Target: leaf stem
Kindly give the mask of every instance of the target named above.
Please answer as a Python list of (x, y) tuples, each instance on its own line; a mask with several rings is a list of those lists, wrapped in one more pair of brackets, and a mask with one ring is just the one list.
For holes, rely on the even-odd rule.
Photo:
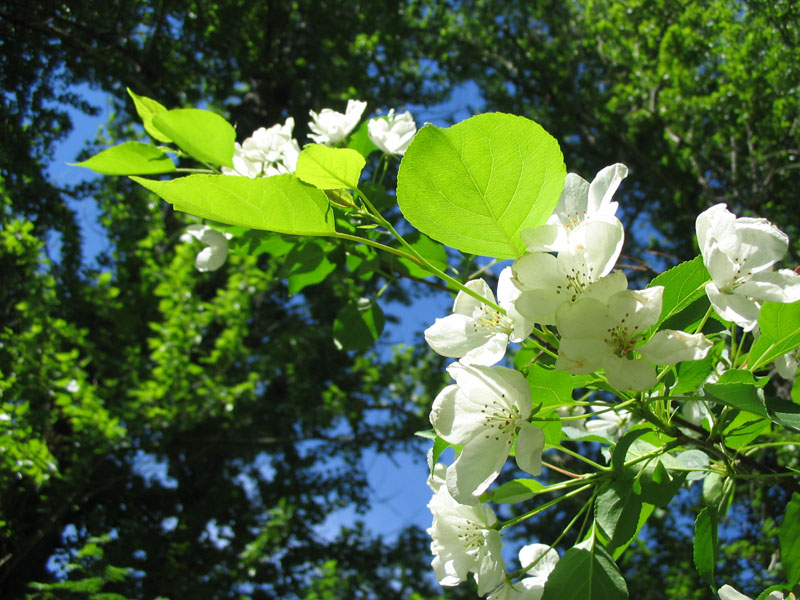
[(595, 482), (591, 482), (567, 493), (544, 504), (523, 514), (498, 524), (497, 530), (501, 531), (516, 524), (528, 519), (558, 503), (566, 499), (581, 493), (589, 489), (595, 485)]

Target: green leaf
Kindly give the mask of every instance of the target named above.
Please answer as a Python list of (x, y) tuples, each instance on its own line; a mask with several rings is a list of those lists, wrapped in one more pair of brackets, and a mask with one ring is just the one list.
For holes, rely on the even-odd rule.
[(527, 380), (531, 389), (532, 401), (534, 405), (541, 404), (544, 409), (550, 406), (561, 406), (570, 404), (573, 400), (572, 394), (573, 388), (573, 376), (567, 372), (544, 368), (534, 364), (527, 369)]
[(608, 548), (611, 552), (616, 548), (628, 542), (636, 534), (642, 505), (641, 497), (633, 492), (633, 481), (616, 480), (598, 495), (595, 505), (595, 518), (598, 525), (609, 542)]
[(749, 355), (748, 362), (750, 370), (755, 370), (792, 350), (800, 345), (800, 302), (788, 304), (765, 302), (761, 309), (758, 322), (761, 330), (761, 335), (752, 345)]
[(411, 224), (432, 238), (465, 253), (503, 258), (516, 258), (522, 255), (525, 246), (520, 237), (521, 230), (543, 224), (554, 210), (563, 186), (566, 170), (558, 143), (538, 124), (522, 117), (500, 113), (490, 113), (473, 117), (446, 129), (427, 124), (417, 134), (405, 154), (398, 173), (397, 197), (402, 213)]
[(283, 268), (288, 282), (288, 291), (290, 295), (297, 294), (308, 286), (322, 282), (337, 267), (328, 258), (319, 240), (311, 239), (294, 247), (284, 260)]
[(173, 141), (172, 139), (153, 124), (153, 115), (160, 113), (167, 112), (166, 108), (158, 102), (152, 99), (142, 96), (136, 94), (128, 88), (126, 88), (134, 103), (137, 113), (141, 119), (146, 132), (155, 139), (163, 143), (169, 143)]
[(175, 171), (176, 167), (170, 158), (162, 151), (154, 146), (137, 142), (125, 142), (125, 143), (109, 148), (82, 162), (71, 165), (87, 168), (104, 175), (145, 175), (160, 174)]
[(654, 504), (644, 503), (643, 502), (636, 527), (635, 534), (625, 543), (616, 548), (612, 553), (614, 560), (617, 560), (634, 540), (653, 512), (655, 508)]
[(693, 557), (695, 565), (699, 574), (713, 589), (717, 588), (714, 575), (718, 548), (717, 515), (716, 510), (711, 507), (706, 507), (701, 510), (696, 519), (695, 526), (695, 535), (693, 551)]
[(234, 145), (236, 133), (232, 125), (223, 118), (215, 113), (201, 109), (187, 108), (155, 113), (152, 118), (153, 124), (183, 150), (197, 160), (204, 163), (233, 167), (232, 159), (235, 151)]
[(365, 159), (358, 151), (346, 148), (334, 148), (316, 144), (309, 144), (300, 153), (295, 174), (301, 180), (322, 190), (347, 189), (354, 189), (358, 187), (358, 182), (362, 171), (365, 165)]
[(525, 501), (535, 496), (544, 486), (537, 481), (532, 479), (515, 479), (500, 486), (492, 495), (492, 501), (496, 503), (507, 504), (512, 504)]
[(795, 493), (787, 506), (779, 532), (779, 539), (781, 555), (781, 565), (788, 582), (788, 587), (794, 587), (800, 580), (800, 494)]
[(334, 342), (340, 350), (365, 350), (371, 347), (381, 334), (384, 326), (384, 315), (378, 304), (368, 298), (361, 298), (357, 300), (351, 300), (339, 313), (334, 322)]
[(567, 551), (548, 578), (541, 600), (624, 600), (628, 598), (628, 591), (624, 580), (614, 560), (602, 546), (595, 544), (593, 550), (574, 547)]
[(769, 419), (763, 417), (759, 417), (747, 411), (742, 411), (735, 415), (733, 419), (724, 429), (723, 433), (724, 443), (730, 448), (734, 450), (738, 450), (753, 441), (760, 435), (769, 431), (770, 425)]
[(659, 286), (665, 286), (662, 298), (662, 312), (660, 318), (651, 330), (656, 331), (663, 322), (682, 311), (699, 298), (705, 295), (705, 283), (710, 280), (710, 276), (702, 260), (702, 256), (698, 256), (693, 259), (680, 264), (659, 275), (651, 281), (648, 287)]
[(172, 204), (176, 210), (224, 223), (296, 235), (326, 235), (334, 232), (334, 216), (324, 192), (301, 182), (291, 174), (255, 179), (235, 176), (207, 175), (194, 175), (167, 181), (158, 181), (136, 177), (130, 178)]
[(613, 451), (611, 460), (612, 468), (616, 477), (621, 477), (625, 476), (625, 463), (629, 448), (637, 439), (643, 435), (652, 431), (652, 427), (646, 424), (641, 424), (632, 427), (624, 434), (616, 444)]
[[(673, 456), (666, 453), (637, 461), (624, 467), (625, 476), (636, 481), (641, 489), (642, 501), (661, 507), (665, 507), (678, 492), (686, 477), (686, 472), (680, 470), (680, 465)], [(626, 455), (626, 463), (654, 452), (659, 448), (641, 439), (636, 439), (631, 444)]]
[(766, 409), (770, 418), (776, 423), (783, 426), (800, 430), (800, 405), (793, 402), (777, 398), (767, 397), (765, 400)]
[(703, 359), (695, 361), (687, 361), (678, 364), (677, 369), (678, 380), (676, 385), (669, 390), (671, 395), (683, 394), (695, 391), (707, 378), (713, 369), (716, 363), (716, 359), (711, 353)]
[(694, 481), (702, 479), (707, 476), (710, 463), (708, 455), (703, 451), (696, 449), (689, 449), (675, 456), (676, 461), (685, 469), (690, 469), (687, 473), (687, 481)]
[(704, 389), (707, 396), (711, 396), (716, 401), (764, 417), (768, 416), (763, 403), (757, 391), (755, 380), (750, 372), (739, 370), (732, 370), (725, 373), (717, 384), (705, 384)]

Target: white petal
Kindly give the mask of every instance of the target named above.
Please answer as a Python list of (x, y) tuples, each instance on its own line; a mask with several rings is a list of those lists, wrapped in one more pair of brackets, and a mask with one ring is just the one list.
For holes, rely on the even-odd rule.
[(560, 223), (549, 223), (536, 227), (523, 230), (520, 235), (529, 252), (557, 252), (566, 248), (568, 238), (566, 228)]
[(722, 252), (733, 252), (738, 244), (734, 225), (737, 217), (728, 211), (725, 204), (721, 203), (711, 207), (699, 215), (696, 220), (696, 232), (699, 247), (705, 262), (709, 247), (712, 243), (716, 243)]
[(798, 363), (795, 351), (791, 352), (783, 355), (775, 359), (775, 364), (778, 374), (785, 379), (793, 381), (797, 373)]
[(512, 271), (514, 278), (523, 291), (538, 289), (554, 289), (558, 286), (566, 286), (567, 281), (563, 271), (559, 269), (556, 257), (548, 253), (536, 252), (526, 254), (515, 262), (512, 266)]
[(572, 304), (564, 304), (559, 310), (556, 316), (556, 321), (559, 332), (564, 339), (572, 338), (576, 339), (593, 338), (602, 339), (605, 335), (609, 325), (613, 325), (613, 321), (609, 315), (609, 308), (606, 303), (594, 298), (582, 297)]
[(524, 546), (519, 550), (519, 558), (522, 568), (525, 569), (532, 564), (537, 563), (534, 567), (527, 571), (528, 575), (546, 580), (555, 568), (559, 558), (558, 552), (548, 545), (535, 543)]
[(688, 334), (682, 331), (668, 330), (661, 330), (656, 333), (645, 345), (635, 348), (645, 359), (657, 365), (671, 365), (685, 361), (701, 360), (705, 357), (713, 344), (702, 334)]
[(582, 297), (587, 298), (593, 298), (605, 303), (607, 303), (610, 297), (619, 292), (627, 289), (628, 281), (623, 271), (617, 270), (605, 276), (590, 284), (583, 292)]
[(505, 355), (509, 340), (509, 335), (501, 333), (495, 333), (488, 338), (482, 345), (469, 351), (460, 358), (460, 362), (465, 365), (478, 365), (491, 366), (501, 361)]
[(484, 434), (478, 435), (465, 446), (457, 458), (447, 471), (447, 483), (449, 492), (457, 502), (468, 505), (477, 504), (480, 496), (498, 476), (508, 458), (512, 443), (512, 435), (493, 434), (488, 431)]
[(225, 264), (227, 256), (227, 243), (223, 246), (208, 246), (199, 252), (196, 257), (195, 266), (198, 271), (205, 272), (215, 271)]
[(728, 321), (732, 321), (741, 327), (746, 331), (752, 330), (756, 325), (760, 312), (760, 304), (742, 295), (721, 292), (714, 282), (710, 282), (705, 285), (705, 290), (712, 306), (719, 316)]
[(760, 218), (737, 218), (735, 225), (740, 241), (740, 245), (737, 254), (743, 261), (743, 268), (752, 273), (756, 273), (767, 269), (783, 257), (787, 250), (789, 242), (788, 236), (767, 220)]
[(611, 297), (608, 302), (609, 308), (609, 317), (611, 324), (617, 324), (624, 325), (632, 336), (645, 331), (657, 322), (662, 310), (663, 286), (655, 286), (641, 290), (626, 290), (619, 292)]
[(752, 275), (743, 283), (736, 288), (733, 292), (761, 301), (768, 301), (786, 303), (792, 303), (800, 300), (800, 276), (790, 269), (782, 269), (778, 271), (763, 271)]
[[(616, 163), (599, 171), (589, 187), (588, 193), (587, 212), (588, 216), (613, 216), (616, 211), (616, 203), (611, 203), (611, 199), (618, 188), (621, 182), (628, 174), (628, 170), (626, 166), (620, 163)], [(608, 209), (614, 204), (613, 211)]]
[[(530, 416), (531, 406), (530, 388), (526, 379), (519, 371), (499, 366), (492, 367), (475, 365), (467, 366), (458, 363), (454, 363), (448, 366), (448, 372), (456, 381), (459, 387), (469, 394), (470, 402), (476, 402), (481, 395), (490, 395), (493, 400), (510, 408), (515, 405), (519, 411), (519, 418), (526, 419)], [(481, 407), (479, 406), (475, 410), (479, 411)]]
[[(463, 291), (459, 291), (454, 301), (453, 312), (464, 315), (473, 316), (476, 310), (479, 310), (486, 305)], [(467, 282), (464, 286), (495, 303), (495, 297), (491, 289), (483, 279), (478, 279)]]
[(555, 364), (556, 370), (563, 370), (576, 375), (592, 373), (603, 367), (605, 357), (611, 354), (610, 348), (601, 338), (596, 337), (582, 339), (578, 338), (562, 338), (559, 350), (559, 354)]
[(568, 173), (565, 178), (564, 187), (555, 211), (564, 225), (574, 225), (581, 222), (586, 218), (589, 187), (589, 183), (577, 174), (573, 173)]
[(623, 390), (645, 391), (653, 387), (656, 383), (657, 379), (654, 367), (644, 360), (637, 359), (635, 360), (624, 359), (612, 354), (605, 359), (604, 368), (610, 385), (618, 389)]
[(457, 358), (464, 356), (469, 351), (486, 343), (488, 337), (486, 329), (476, 329), (472, 318), (459, 314), (453, 314), (443, 318), (437, 318), (434, 323), (424, 333), (427, 342), (435, 352), (443, 356)]
[(624, 229), (620, 221), (614, 217), (613, 221), (587, 220), (576, 227), (570, 232), (568, 250), (560, 252), (558, 256), (559, 266), (564, 273), (585, 273), (588, 281), (595, 281), (611, 272), (620, 254), (624, 241)]
[(521, 422), (515, 447), (515, 457), (518, 467), (524, 471), (532, 475), (537, 476), (541, 474), (541, 468), (542, 454), (545, 443), (545, 438), (543, 430), (541, 428), (526, 422)]
[(520, 342), (529, 336), (534, 326), (534, 322), (524, 317), (515, 306), (522, 292), (513, 282), (513, 272), (511, 267), (505, 267), (499, 275), (498, 280), (497, 296), (499, 305), (506, 310), (506, 315), (512, 322), (512, 326), (513, 330), (509, 336), (510, 341), (515, 342)]
[(718, 589), (718, 593), (720, 600), (751, 600), (749, 597), (742, 594), (729, 585), (727, 584)]

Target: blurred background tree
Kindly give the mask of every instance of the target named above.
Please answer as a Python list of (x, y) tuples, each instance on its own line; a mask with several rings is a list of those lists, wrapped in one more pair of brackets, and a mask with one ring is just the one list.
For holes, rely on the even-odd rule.
[[(793, 0), (671, 2), (431, 0), (278, 2), (202, 1), (15, 2), (0, 1), (2, 231), (0, 469), (0, 588), (8, 598), (75, 598), (103, 592), (135, 598), (369, 598), (423, 598), (440, 593), (430, 577), (426, 534), (412, 528), (387, 541), (354, 525), (325, 540), (315, 529), (340, 507), (367, 510), (370, 494), (358, 460), (367, 449), (393, 453), (412, 443), (412, 431), (426, 428), (429, 405), (443, 382), (441, 361), (421, 349), (399, 351), (386, 361), (370, 350), (339, 352), (332, 343), (331, 325), (343, 305), (375, 294), (403, 271), (396, 265), (336, 244), (253, 236), (242, 242), (221, 271), (204, 275), (193, 270), (195, 248), (178, 239), (189, 220), (118, 177), (65, 186), (53, 181), (46, 171), (55, 147), (71, 130), (70, 110), (97, 112), (75, 89), (82, 84), (108, 94), (113, 116), (92, 149), (141, 134), (125, 86), (169, 106), (200, 105), (222, 112), (237, 126), (240, 140), (256, 128), (295, 117), (297, 139), (305, 140), (308, 109), (342, 108), (349, 97), (369, 101), (370, 108), (438, 105), (461, 82), (476, 84), (475, 108), (513, 112), (537, 120), (561, 142), (569, 169), (591, 179), (596, 170), (619, 160), (632, 170), (617, 195), (631, 236), (625, 251), (643, 264), (666, 265), (695, 255), (690, 234), (697, 213), (722, 200), (735, 212), (773, 218), (797, 242), (799, 230), (792, 179), (800, 150), (800, 8)], [(623, 563), (630, 587), (652, 597), (708, 597), (686, 554), (691, 533), (669, 511), (651, 521), (641, 560)], [(775, 526), (768, 507), (783, 500), (779, 490), (766, 499), (749, 494), (737, 510), (751, 562), (728, 564), (727, 574), (746, 592), (766, 581)], [(78, 201), (95, 201), (108, 244), (98, 256), (84, 257)], [(430, 289), (404, 278), (382, 298), (405, 303)], [(559, 520), (547, 517), (523, 534), (544, 542)], [(691, 515), (693, 498), (681, 510)]]

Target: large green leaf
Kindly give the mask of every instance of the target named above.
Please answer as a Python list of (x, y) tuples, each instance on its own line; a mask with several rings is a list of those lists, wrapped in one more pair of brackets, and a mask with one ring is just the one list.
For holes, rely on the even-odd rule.
[(167, 181), (158, 181), (136, 177), (131, 178), (173, 205), (176, 210), (224, 223), (296, 235), (326, 235), (334, 232), (334, 217), (324, 192), (301, 182), (291, 174), (255, 179), (237, 176), (195, 175)]
[(748, 361), (751, 370), (755, 370), (792, 350), (800, 345), (800, 302), (789, 304), (766, 302), (761, 310), (758, 322), (762, 333), (751, 348)]
[(74, 166), (79, 166), (91, 169), (97, 173), (108, 175), (142, 175), (161, 174), (175, 171), (175, 165), (169, 157), (155, 146), (138, 142), (127, 142), (107, 149), (81, 163), (75, 163)]
[(160, 113), (167, 112), (166, 108), (158, 102), (152, 99), (138, 95), (128, 88), (126, 88), (134, 102), (137, 113), (141, 119), (146, 132), (155, 139), (161, 142), (167, 143), (172, 142), (171, 138), (157, 128), (153, 123), (153, 115)]
[(365, 159), (358, 151), (346, 148), (333, 148), (317, 144), (310, 144), (303, 149), (298, 158), (295, 175), (303, 181), (320, 189), (326, 190), (345, 189), (356, 189), (361, 173), (365, 165)]
[(520, 237), (521, 230), (543, 224), (556, 206), (564, 181), (566, 170), (558, 143), (538, 124), (526, 118), (502, 113), (491, 113), (475, 116), (444, 130), (428, 124), (418, 132), (403, 158), (398, 175), (397, 198), (403, 214), (412, 225), (432, 238), (466, 253), (503, 258), (521, 257), (525, 246)]
[(595, 544), (592, 550), (574, 547), (567, 551), (559, 561), (548, 579), (543, 592), (542, 600), (623, 600), (628, 598), (628, 591), (624, 580), (614, 560), (602, 546)]
[(213, 112), (191, 108), (187, 108), (155, 113), (152, 117), (152, 123), (161, 132), (167, 136), (184, 151), (199, 161), (215, 165), (233, 167), (232, 159), (234, 154), (234, 146), (236, 135), (234, 128), (222, 117)]

